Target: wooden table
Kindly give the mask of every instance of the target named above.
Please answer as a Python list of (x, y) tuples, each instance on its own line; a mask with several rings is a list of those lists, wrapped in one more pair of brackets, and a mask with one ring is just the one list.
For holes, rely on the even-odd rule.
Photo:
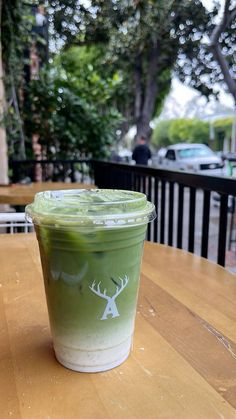
[(26, 205), (32, 202), (36, 193), (42, 191), (50, 190), (69, 189), (88, 189), (95, 188), (95, 185), (90, 184), (76, 183), (52, 182), (36, 182), (38, 183), (24, 184), (15, 184), (7, 186), (0, 186), (0, 204), (19, 205)]
[(35, 234), (0, 235), (0, 260), (1, 266), (0, 311), (1, 338), (0, 343), (0, 418), (47, 419), (157, 419), (161, 418), (190, 419), (236, 418), (236, 277), (223, 268), (192, 254), (162, 245), (146, 243), (142, 268), (142, 278), (136, 324), (133, 352), (127, 361), (119, 367), (104, 373), (90, 374), (75, 373), (61, 366), (55, 359), (52, 350), (39, 256)]

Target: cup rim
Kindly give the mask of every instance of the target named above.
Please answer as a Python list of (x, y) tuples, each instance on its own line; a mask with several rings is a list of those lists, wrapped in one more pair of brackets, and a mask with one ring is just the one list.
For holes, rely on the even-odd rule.
[(35, 195), (34, 202), (26, 206), (26, 220), (36, 225), (46, 225), (62, 227), (86, 227), (90, 226), (101, 227), (118, 227), (145, 224), (155, 219), (156, 213), (154, 204), (148, 201), (146, 195), (140, 192), (126, 190), (108, 189), (73, 189), (46, 191), (40, 192)]

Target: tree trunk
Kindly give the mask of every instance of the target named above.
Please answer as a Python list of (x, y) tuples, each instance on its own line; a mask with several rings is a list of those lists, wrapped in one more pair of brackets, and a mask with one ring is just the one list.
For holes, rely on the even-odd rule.
[(141, 54), (139, 54), (136, 56), (135, 63), (134, 75), (135, 87), (135, 108), (134, 112), (135, 120), (138, 120), (141, 110), (142, 104), (142, 61)]
[(137, 128), (136, 139), (137, 139), (144, 135), (148, 140), (151, 134), (150, 122), (153, 116), (155, 106), (156, 98), (158, 92), (157, 77), (159, 50), (157, 42), (150, 50), (149, 58), (149, 62), (147, 72), (145, 89), (144, 93), (143, 102), (137, 122)]
[[(0, 39), (0, 183), (5, 184), (9, 183), (8, 174), (8, 154), (7, 150), (6, 131), (3, 122), (4, 113), (6, 100), (5, 99), (5, 92), (3, 80), (3, 73), (2, 52), (2, 48), (1, 37)], [(0, 0), (0, 18), (1, 20), (2, 11), (2, 0)], [(0, 31), (1, 29), (1, 21), (0, 22)]]
[(149, 139), (151, 135), (151, 131), (150, 124), (151, 116), (150, 118), (146, 118), (142, 115), (141, 115), (137, 123), (137, 126), (136, 139), (143, 137), (144, 137), (148, 140)]

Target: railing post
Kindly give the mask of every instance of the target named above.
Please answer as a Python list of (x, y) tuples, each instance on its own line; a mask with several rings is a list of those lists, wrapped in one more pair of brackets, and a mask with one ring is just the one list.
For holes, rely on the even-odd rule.
[(210, 209), (210, 191), (204, 191), (203, 211), (202, 233), (201, 248), (201, 256), (207, 258), (208, 254), (209, 231), (209, 227)]
[(71, 182), (74, 182), (72, 183), (76, 182), (75, 175), (74, 163), (72, 160), (70, 163), (71, 173), (71, 177), (70, 175), (71, 179)]
[(227, 224), (228, 201), (228, 196), (226, 195), (221, 195), (220, 202), (220, 214), (219, 227), (218, 248), (217, 263), (222, 266), (225, 266), (225, 260), (226, 244)]
[(195, 225), (195, 221), (196, 201), (196, 189), (192, 187), (190, 187), (190, 191), (189, 200), (190, 198), (189, 207), (189, 230), (188, 235), (189, 233), (188, 246), (188, 251), (193, 253), (194, 251), (194, 241)]
[(180, 184), (179, 187), (178, 206), (178, 215), (177, 234), (177, 248), (183, 249), (182, 248), (183, 230), (183, 206), (184, 192), (184, 188), (182, 184)]

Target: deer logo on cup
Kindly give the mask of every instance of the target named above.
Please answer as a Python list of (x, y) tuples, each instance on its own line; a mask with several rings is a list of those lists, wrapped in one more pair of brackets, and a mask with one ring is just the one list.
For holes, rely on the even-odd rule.
[(107, 302), (107, 303), (103, 314), (101, 318), (101, 320), (106, 320), (110, 314), (112, 318), (119, 317), (120, 315), (118, 311), (117, 306), (115, 300), (117, 297), (124, 289), (127, 286), (129, 279), (127, 275), (123, 278), (119, 277), (120, 285), (116, 285), (116, 291), (112, 297), (111, 295), (111, 297), (107, 295), (107, 291), (105, 288), (103, 292), (101, 292), (100, 286), (101, 282), (99, 282), (96, 286), (96, 282), (94, 280), (91, 286), (89, 286), (90, 290), (97, 295), (102, 298), (108, 301)]

